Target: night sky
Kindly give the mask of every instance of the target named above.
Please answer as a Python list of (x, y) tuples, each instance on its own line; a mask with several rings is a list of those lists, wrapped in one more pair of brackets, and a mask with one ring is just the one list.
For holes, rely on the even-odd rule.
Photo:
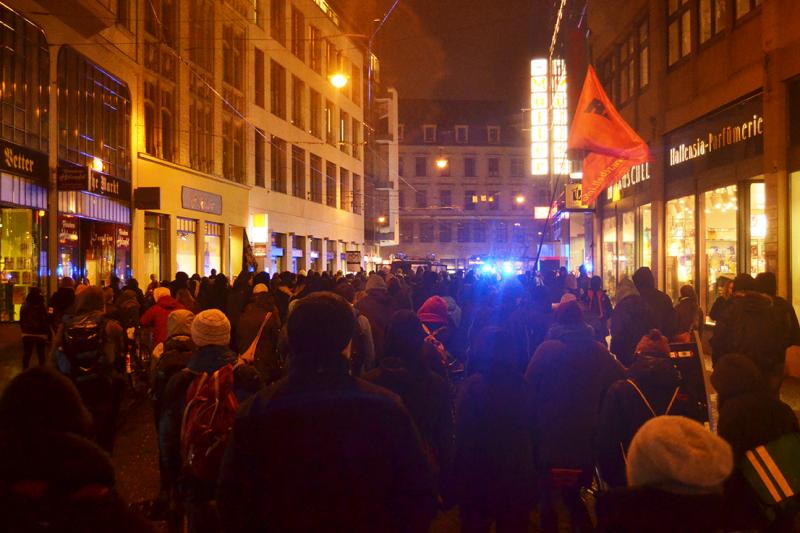
[[(381, 61), (382, 84), (396, 87), (403, 98), (490, 99), (505, 100), (524, 108), (529, 90), (529, 62), (533, 55), (545, 53), (552, 29), (551, 2), (544, 0), (401, 0), (390, 19), (376, 37), (375, 50)], [(393, 0), (330, 0), (337, 12), (356, 24), (365, 35), (378, 25), (371, 20), (382, 17)]]

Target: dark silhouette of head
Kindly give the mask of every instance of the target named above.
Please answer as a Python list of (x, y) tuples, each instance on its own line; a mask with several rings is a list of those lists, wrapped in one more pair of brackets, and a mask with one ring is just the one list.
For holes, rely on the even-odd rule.
[(290, 350), (294, 356), (302, 355), (311, 359), (318, 363), (324, 363), (326, 359), (339, 356), (345, 349), (351, 341), (355, 325), (355, 318), (352, 308), (345, 299), (338, 295), (330, 292), (317, 292), (297, 301), (296, 306), (289, 315), (287, 322), (287, 331)]

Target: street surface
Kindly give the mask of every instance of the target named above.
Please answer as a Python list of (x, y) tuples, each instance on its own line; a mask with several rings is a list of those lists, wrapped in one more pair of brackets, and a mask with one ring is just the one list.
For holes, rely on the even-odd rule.
[[(159, 482), (156, 436), (150, 400), (145, 398), (132, 398), (130, 394), (123, 406), (112, 462), (116, 471), (117, 489), (127, 502), (134, 505), (153, 499), (157, 495)], [(19, 328), (12, 324), (0, 324), (0, 391), (21, 369), (22, 352)], [(445, 533), (456, 532), (460, 529), (457, 509), (438, 515), (431, 529), (432, 533)], [(800, 379), (788, 379), (782, 387), (782, 399), (790, 405), (796, 413), (800, 415)], [(162, 524), (155, 523), (156, 531), (166, 531)], [(536, 523), (536, 515), (532, 513), (532, 524)], [(562, 530), (569, 531), (565, 523)]]

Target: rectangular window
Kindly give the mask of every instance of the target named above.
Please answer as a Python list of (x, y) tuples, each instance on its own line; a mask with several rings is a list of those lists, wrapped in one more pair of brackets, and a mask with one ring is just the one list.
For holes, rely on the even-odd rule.
[(515, 222), (512, 227), (512, 239), (514, 243), (521, 244), (525, 242), (526, 233), (525, 232), (525, 226), (519, 222)]
[(340, 109), (339, 118), (339, 147), (342, 152), (349, 154), (350, 152), (350, 118), (348, 113)]
[(468, 126), (464, 125), (457, 125), (455, 128), (455, 142), (458, 144), (468, 144), (469, 138), (468, 132), (469, 130)]
[(439, 195), (440, 200), (439, 201), (439, 207), (452, 207), (452, 190), (440, 190)]
[(170, 274), (169, 267), (170, 263), (169, 242), (169, 216), (155, 213), (145, 212), (144, 254), (145, 264), (145, 271), (156, 275), (158, 280), (165, 279), (170, 279)]
[(524, 175), (525, 164), (525, 160), (521, 158), (511, 158), (511, 168), (510, 173), (512, 177), (523, 177)]
[(283, 193), (287, 193), (287, 145), (285, 141), (273, 135), (271, 138), (271, 187), (272, 191)]
[(621, 228), (620, 251), (618, 259), (618, 275), (621, 280), (626, 277), (631, 278), (636, 268), (635, 262), (636, 256), (636, 225), (635, 221), (636, 213), (633, 211), (627, 211), (621, 214)]
[(305, 128), (305, 122), (303, 114), (304, 108), (304, 99), (306, 90), (305, 83), (295, 76), (292, 76), (292, 123), (297, 127), (304, 130)]
[(464, 177), (476, 177), (476, 169), (475, 158), (471, 157), (465, 157), (464, 160)]
[(281, 45), (286, 46), (286, 5), (285, 0), (271, 0), (270, 19), (270, 36)]
[(292, 7), (291, 20), (291, 50), (294, 55), (304, 62), (305, 58), (305, 48), (306, 44), (305, 33), (305, 18), (302, 12), (294, 7)]
[(500, 173), (500, 161), (498, 157), (489, 157), (487, 161), (488, 161), (488, 175), (491, 177), (498, 177)]
[(406, 205), (405, 198), (405, 191), (399, 189), (398, 194), (398, 206), (401, 210), (405, 209)]
[(228, 179), (240, 183), (245, 183), (244, 146), (244, 123), (242, 119), (227, 110), (223, 112), (223, 121), (222, 125), (223, 129), (223, 176)]
[(426, 143), (435, 143), (437, 138), (436, 131), (437, 129), (435, 125), (423, 125), (423, 141)]
[(691, 33), (692, 27), (692, 6), (690, 0), (670, 0), (668, 12), (668, 65), (670, 66), (674, 64), (691, 53), (692, 49), (692, 37)]
[(254, 68), (255, 72), (254, 79), (254, 104), (262, 108), (265, 108), (265, 59), (264, 52), (258, 48), (254, 48)]
[(336, 207), (337, 201), (337, 168), (335, 164), (327, 161), (326, 166), (326, 205), (332, 207)]
[(328, 75), (335, 73), (339, 70), (339, 55), (337, 50), (334, 44), (330, 40), (325, 40), (325, 44), (326, 66)]
[(680, 298), (679, 288), (686, 284), (695, 286), (696, 256), (695, 195), (666, 201), (666, 223), (665, 227), (666, 249), (665, 271), (666, 275), (666, 292), (675, 302)]
[(467, 190), (464, 194), (464, 210), (470, 211), (475, 210), (477, 202), (477, 198), (476, 191), (472, 190)]
[(323, 181), (322, 172), (322, 159), (314, 154), (310, 154), (310, 198), (312, 202), (322, 203), (322, 185)]
[(426, 157), (418, 156), (415, 159), (415, 176), (420, 177), (427, 176), (427, 161)]
[(457, 241), (460, 243), (465, 243), (470, 242), (470, 221), (462, 221), (457, 223)]
[(213, 150), (214, 128), (213, 111), (215, 99), (209, 87), (197, 73), (190, 73), (189, 126), (189, 161), (190, 167), (202, 172), (210, 173), (214, 171), (214, 154)]
[(189, 59), (213, 78), (214, 68), (214, 57), (215, 47), (213, 39), (208, 38), (215, 35), (214, 4), (213, 0), (191, 0), (189, 8)]
[(737, 20), (743, 17), (760, 5), (762, 2), (762, 0), (735, 0), (735, 6), (736, 12), (735, 12)]
[(633, 68), (635, 57), (633, 36), (625, 40), (619, 48), (619, 76), (618, 85), (620, 89), (620, 95), (619, 102), (623, 103), (633, 96), (633, 87), (635, 82), (634, 77)]
[(244, 33), (236, 28), (232, 25), (223, 25), (223, 38), (222, 42), (223, 50), (223, 81), (239, 90), (243, 90), (244, 50)]
[(650, 78), (649, 59), (649, 23), (646, 18), (639, 26), (639, 88), (642, 89), (649, 85)]
[(723, 31), (725, 29), (726, 9), (727, 0), (699, 0), (699, 40), (701, 44), (704, 43)]
[(313, 71), (319, 74), (322, 72), (322, 39), (320, 30), (312, 25), (310, 28), (309, 48), (310, 52), (310, 66)]
[(352, 121), (351, 138), (352, 136), (352, 154), (355, 159), (360, 160), (362, 159), (362, 154), (361, 131), (361, 123), (355, 118), (353, 118)]
[(400, 243), (413, 243), (414, 239), (414, 227), (412, 222), (400, 222)]
[(271, 101), (271, 112), (278, 117), (285, 120), (286, 118), (286, 69), (271, 59), (270, 87)]
[(360, 175), (354, 174), (352, 176), (353, 186), (352, 184), (353, 196), (353, 213), (358, 214), (362, 214), (363, 210), (362, 208), (363, 204), (362, 191), (362, 179)]
[(501, 197), (499, 192), (494, 192), (487, 196), (487, 201), (490, 210), (495, 211), (499, 210)]
[(162, 77), (159, 81), (145, 80), (144, 85), (144, 114), (145, 148), (148, 154), (170, 161), (175, 161), (177, 157), (177, 143), (175, 122), (177, 114), (175, 106), (175, 96), (173, 84)]
[(435, 227), (433, 222), (420, 222), (420, 235), (419, 240), (423, 243), (429, 243), (434, 241), (434, 227)]
[(350, 210), (350, 183), (349, 185), (350, 176), (349, 171), (343, 168), (340, 168), (340, 178), (339, 182), (340, 198), (340, 209), (347, 211)]
[(749, 245), (745, 248), (750, 251), (748, 264), (751, 276), (756, 276), (758, 273), (767, 271), (766, 262), (765, 246), (768, 222), (766, 211), (765, 186), (764, 182), (758, 182), (749, 184), (749, 193), (750, 221), (748, 234), (749, 240)]
[(320, 93), (313, 89), (310, 89), (310, 100), (309, 133), (315, 137), (322, 139), (322, 106)]
[(209, 222), (204, 222), (204, 251), (203, 255), (204, 271), (204, 276), (209, 276), (213, 270), (221, 273), (222, 251), (222, 239), (223, 225), (219, 223)]
[(266, 151), (265, 150), (266, 145), (265, 134), (263, 130), (256, 128), (255, 131), (255, 166), (254, 164), (255, 172), (255, 185), (259, 187), (265, 187), (265, 175), (266, 171), (265, 164)]
[(615, 293), (617, 282), (617, 240), (616, 219), (615, 215), (604, 219), (602, 225), (602, 271), (603, 285), (611, 296)]
[(495, 241), (499, 243), (506, 243), (508, 239), (508, 226), (506, 222), (500, 221), (495, 222)]
[(448, 222), (439, 222), (439, 242), (448, 243), (452, 241), (452, 223)]
[(292, 146), (292, 193), (295, 197), (305, 199), (306, 195), (306, 176), (305, 170), (306, 166), (305, 157), (305, 151), (297, 146)]
[(184, 272), (188, 273), (197, 271), (197, 220), (177, 217), (176, 262), (176, 267), (178, 272)]
[(326, 142), (330, 145), (336, 146), (336, 130), (334, 124), (334, 107), (333, 103), (326, 99), (324, 113), (324, 125)]
[(487, 142), (490, 144), (500, 144), (500, 126), (488, 126), (487, 131)]
[(482, 243), (486, 241), (486, 226), (485, 222), (481, 221), (473, 221), (473, 235), (472, 241), (478, 243)]
[(737, 186), (732, 185), (703, 193), (703, 197), (705, 216), (705, 246), (708, 292), (706, 302), (713, 302), (715, 295), (714, 291), (720, 278), (735, 278), (738, 272), (738, 258), (737, 254), (738, 244), (738, 209)]
[(652, 227), (652, 204), (646, 204), (638, 208), (640, 224), (639, 227), (639, 232), (637, 237), (639, 245), (638, 256), (638, 262), (637, 267), (652, 267), (652, 240), (653, 236)]
[(428, 208), (427, 190), (417, 190), (415, 194), (415, 208)]
[(361, 100), (362, 90), (362, 75), (361, 68), (354, 64), (351, 67), (351, 77), (350, 84), (352, 88), (352, 99), (360, 108), (362, 104)]

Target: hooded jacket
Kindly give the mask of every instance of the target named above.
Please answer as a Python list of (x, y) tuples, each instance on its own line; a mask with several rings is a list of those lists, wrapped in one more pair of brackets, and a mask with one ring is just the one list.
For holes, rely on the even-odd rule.
[(675, 367), (671, 360), (665, 357), (645, 356), (637, 356), (628, 371), (627, 379), (615, 382), (606, 393), (599, 419), (597, 437), (598, 460), (601, 474), (605, 482), (614, 487), (626, 487), (625, 465), (623, 453), (627, 453), (631, 440), (641, 426), (654, 416), (634, 387), (627, 380), (633, 381), (638, 386), (657, 416), (668, 414), (684, 416), (698, 420), (702, 418), (702, 410), (695, 399), (690, 398), (680, 387), (682, 382), (681, 374)]
[(268, 313), (272, 313), (264, 328), (256, 348), (255, 359), (255, 366), (268, 384), (278, 378), (281, 365), (278, 354), (278, 347), (281, 325), (280, 312), (272, 302), (272, 297), (265, 293), (254, 295), (245, 307), (238, 320), (238, 326), (235, 333), (236, 343), (239, 353), (244, 353), (250, 346), (255, 339)]
[(541, 344), (532, 357), (524, 377), (531, 388), (533, 405), (532, 424), (537, 459), (540, 469), (559, 468), (577, 468), (591, 471), (595, 460), (593, 438), (603, 398), (611, 384), (624, 377), (624, 369), (603, 345), (594, 340), (594, 331), (583, 322), (577, 324), (555, 324), (550, 330), (548, 340)]
[(624, 278), (620, 283), (616, 294), (617, 304), (612, 313), (610, 327), (611, 339), (610, 350), (625, 367), (632, 365), (635, 347), (643, 336), (656, 327), (654, 319), (647, 304), (631, 281)]
[(140, 324), (145, 327), (153, 327), (154, 344), (162, 343), (166, 341), (168, 335), (167, 326), (168, 317), (171, 312), (178, 309), (184, 309), (184, 307), (171, 296), (163, 296), (140, 317)]
[[(392, 298), (385, 289), (373, 288), (367, 291), (366, 295), (355, 304), (355, 308), (368, 319), (372, 333), (375, 350), (375, 356), (378, 363), (384, 356), (385, 333), (390, 319), (396, 309), (394, 307)], [(370, 282), (376, 277), (372, 276)]]

